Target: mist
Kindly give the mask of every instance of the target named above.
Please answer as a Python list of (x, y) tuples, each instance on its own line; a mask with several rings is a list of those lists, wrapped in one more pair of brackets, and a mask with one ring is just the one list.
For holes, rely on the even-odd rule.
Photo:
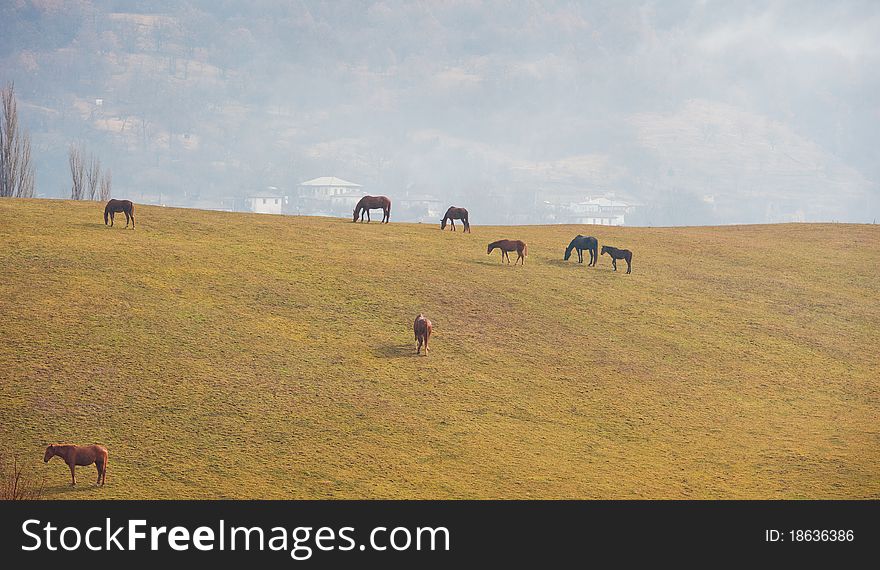
[(0, 83), (14, 82), (23, 126), (31, 132), (38, 196), (64, 198), (71, 192), (66, 155), (71, 144), (81, 144), (113, 171), (113, 197), (171, 206), (248, 210), (251, 196), (280, 195), (285, 213), (344, 215), (345, 202), (327, 211), (313, 211), (300, 200), (303, 181), (333, 176), (359, 185), (356, 192), (387, 195), (398, 204), (391, 221), (440, 221), (436, 213), (453, 204), (470, 209), (472, 224), (561, 223), (581, 220), (574, 205), (601, 199), (626, 205), (626, 225), (688, 225), (825, 221), (874, 223), (880, 212), (880, 4), (874, 2), (542, 2), (458, 1), (440, 2), (20, 1), (0, 5)]

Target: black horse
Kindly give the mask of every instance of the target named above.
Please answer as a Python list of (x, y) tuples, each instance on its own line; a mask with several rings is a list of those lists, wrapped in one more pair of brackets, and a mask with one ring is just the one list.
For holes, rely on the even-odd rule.
[(627, 262), (627, 274), (631, 274), (631, 266), (632, 252), (625, 249), (620, 249), (609, 246), (602, 246), (601, 253), (602, 254), (608, 253), (612, 259), (613, 270), (617, 271), (616, 260), (623, 259)]
[(124, 200), (110, 199), (105, 206), (104, 214), (105, 226), (108, 222), (109, 217), (109, 225), (113, 228), (114, 213), (123, 212), (126, 217), (126, 229), (130, 221), (134, 230), (135, 226), (135, 221), (133, 212), (134, 206), (132, 202), (128, 200)]
[(450, 206), (446, 212), (441, 222), (441, 230), (445, 229), (448, 219), (451, 224), (452, 231), (455, 231), (454, 219), (458, 219), (462, 220), (464, 227), (464, 232), (470, 233), (470, 228), (468, 216), (469, 216), (467, 209), (453, 206)]
[(596, 238), (591, 236), (583, 236), (579, 234), (569, 244), (565, 251), (564, 260), (569, 260), (572, 250), (576, 248), (578, 255), (578, 263), (583, 263), (583, 250), (588, 250), (590, 255), (590, 261), (588, 266), (595, 266), (598, 256), (598, 242)]

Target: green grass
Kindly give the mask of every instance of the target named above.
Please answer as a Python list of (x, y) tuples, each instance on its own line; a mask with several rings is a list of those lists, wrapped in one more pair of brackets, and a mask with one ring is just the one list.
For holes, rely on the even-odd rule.
[[(251, 215), (137, 206), (138, 230), (104, 227), (99, 203), (0, 199), (0, 446), (19, 454), (32, 476), (44, 476), (52, 498), (880, 498), (880, 229), (865, 225), (794, 225), (670, 228), (619, 228), (572, 226), (481, 227), (475, 211), (473, 234), (441, 232), (438, 225), (355, 223), (339, 219)], [(57, 459), (44, 466), (42, 453), (47, 442), (104, 443), (111, 452), (106, 488), (92, 487), (94, 467), (79, 468), (79, 488), (69, 489), (67, 468)], [(634, 252), (633, 274), (613, 273), (606, 255), (595, 269), (561, 260), (564, 247), (577, 232)], [(530, 251), (524, 267), (500, 266), (498, 251), (486, 256), (487, 242), (506, 237), (526, 240)], [(431, 356), (416, 357), (411, 326), (418, 311), (434, 321)]]

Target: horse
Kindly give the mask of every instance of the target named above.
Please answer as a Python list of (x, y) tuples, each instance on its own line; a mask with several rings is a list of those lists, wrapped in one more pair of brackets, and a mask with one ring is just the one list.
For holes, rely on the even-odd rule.
[(390, 219), (391, 201), (387, 196), (365, 196), (360, 199), (355, 208), (353, 214), (353, 222), (356, 222), (359, 216), (362, 223), (365, 212), (368, 224), (370, 220), (369, 209), (383, 209), (383, 219), (381, 223), (388, 223)]
[(589, 250), (590, 256), (590, 261), (587, 267), (594, 266), (598, 258), (598, 242), (596, 238), (591, 236), (582, 236), (580, 234), (573, 239), (565, 250), (564, 259), (566, 262), (570, 258), (572, 250), (576, 248), (578, 255), (578, 263), (583, 263), (583, 250)]
[(419, 354), (422, 346), (424, 343), (425, 353), (427, 356), (428, 352), (428, 343), (432, 330), (432, 322), (420, 313), (416, 318), (413, 325), (414, 335), (418, 343), (417, 350), (417, 355)]
[(612, 260), (613, 270), (617, 271), (616, 260), (619, 259), (624, 259), (627, 263), (627, 274), (631, 274), (631, 266), (632, 252), (625, 249), (620, 249), (610, 246), (602, 246), (601, 253), (603, 255), (608, 252)]
[(95, 463), (98, 474), (96, 485), (104, 485), (106, 477), (106, 473), (108, 460), (108, 452), (106, 447), (98, 444), (82, 446), (66, 444), (52, 444), (47, 447), (44, 457), (44, 462), (48, 463), (51, 458), (56, 455), (63, 459), (70, 469), (72, 480), (71, 486), (76, 486), (75, 470), (75, 466), (86, 466)]
[(527, 246), (523, 241), (517, 240), (509, 240), (505, 239), (489, 243), (487, 250), (487, 256), (496, 248), (500, 248), (502, 256), (501, 258), (502, 264), (506, 257), (508, 264), (510, 264), (508, 252), (516, 250), (518, 254), (517, 260), (514, 264), (522, 260), (522, 264), (524, 265), (524, 258), (527, 254)]
[(451, 222), (452, 231), (455, 231), (454, 219), (462, 220), (464, 227), (464, 232), (470, 233), (470, 228), (467, 209), (453, 206), (450, 206), (446, 212), (441, 222), (441, 230), (446, 229), (447, 219)]
[(133, 212), (134, 206), (132, 202), (128, 200), (124, 200), (110, 199), (105, 206), (104, 215), (105, 225), (107, 225), (109, 215), (109, 224), (112, 228), (113, 226), (114, 213), (123, 212), (126, 217), (126, 229), (130, 219), (133, 230), (135, 227), (135, 221)]

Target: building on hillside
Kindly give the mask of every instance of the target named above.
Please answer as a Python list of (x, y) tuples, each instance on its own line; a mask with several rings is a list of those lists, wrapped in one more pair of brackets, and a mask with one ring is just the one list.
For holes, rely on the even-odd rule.
[(362, 185), (331, 176), (325, 176), (303, 182), (299, 185), (296, 212), (304, 214), (335, 215), (344, 215), (350, 213), (363, 195)]
[(321, 200), (328, 200), (334, 196), (346, 194), (354, 194), (359, 192), (362, 186), (358, 184), (334, 177), (321, 177), (303, 182), (299, 185), (299, 197)]
[(568, 223), (620, 226), (625, 225), (625, 215), (631, 211), (632, 205), (622, 201), (603, 197), (589, 199), (581, 202), (570, 203), (565, 212)]
[(250, 210), (255, 213), (272, 214), (282, 214), (288, 201), (286, 197), (276, 193), (267, 192), (248, 196), (247, 200)]
[(420, 222), (431, 222), (435, 221), (439, 223), (440, 218), (445, 212), (448, 204), (444, 206), (445, 203), (433, 195), (425, 194), (408, 194), (392, 203), (392, 213), (397, 212), (397, 219), (409, 220)]

